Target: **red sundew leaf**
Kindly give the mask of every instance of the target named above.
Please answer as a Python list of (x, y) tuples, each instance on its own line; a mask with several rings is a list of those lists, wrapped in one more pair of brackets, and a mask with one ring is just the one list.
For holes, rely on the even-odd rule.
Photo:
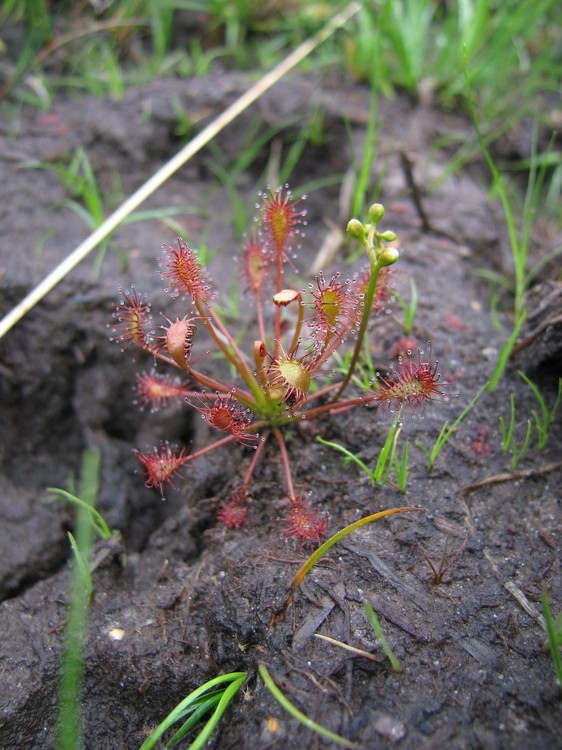
[(189, 386), (174, 378), (154, 372), (145, 372), (136, 375), (136, 384), (135, 391), (137, 398), (137, 402), (144, 406), (150, 406), (155, 410), (166, 405), (170, 399), (183, 398), (189, 393)]
[(147, 294), (140, 295), (132, 284), (130, 291), (120, 290), (121, 298), (120, 303), (115, 308), (113, 315), (117, 322), (111, 326), (114, 335), (110, 339), (121, 343), (124, 349), (132, 343), (149, 352), (153, 347), (154, 332), (152, 325), (151, 307), (147, 300)]
[(325, 535), (328, 523), (327, 516), (314, 509), (300, 497), (292, 501), (288, 517), (285, 519), (286, 525), (283, 531), (287, 536), (299, 539), (302, 542), (303, 546), (309, 543), (319, 543), (321, 538)]
[(414, 411), (416, 405), (422, 410), (425, 401), (434, 401), (436, 395), (442, 395), (442, 389), (450, 385), (446, 382), (439, 382), (441, 376), (438, 370), (439, 362), (431, 363), (432, 350), (430, 345), (428, 361), (422, 361), (422, 352), (418, 349), (418, 364), (414, 363), (411, 359), (406, 361), (400, 360), (397, 367), (392, 370), (389, 377), (378, 376), (379, 391), (374, 395), (374, 401), (381, 405), (393, 406), (400, 408), (405, 404), (409, 404)]
[(213, 296), (206, 276), (196, 254), (181, 238), (177, 238), (178, 248), (173, 248), (163, 243), (162, 248), (166, 254), (166, 258), (161, 258), (164, 268), (161, 274), (163, 279), (170, 282), (170, 292), (173, 298), (179, 297), (183, 294), (188, 294), (194, 302), (206, 302)]
[(163, 443), (159, 448), (154, 448), (144, 453), (138, 450), (135, 453), (139, 461), (145, 468), (147, 478), (144, 485), (149, 488), (157, 488), (163, 497), (163, 488), (166, 483), (176, 489), (172, 481), (172, 477), (177, 476), (183, 478), (179, 472), (180, 468), (188, 462), (192, 458), (187, 453), (187, 448), (180, 449), (171, 446), (167, 443)]
[(262, 201), (263, 224), (277, 254), (286, 257), (292, 238), (300, 233), (299, 227), (305, 223), (303, 219), (306, 214), (305, 210), (297, 211), (296, 207), (302, 199), (291, 201), (292, 194), (287, 186), (278, 188), (273, 192), (269, 189), (267, 193), (260, 194)]

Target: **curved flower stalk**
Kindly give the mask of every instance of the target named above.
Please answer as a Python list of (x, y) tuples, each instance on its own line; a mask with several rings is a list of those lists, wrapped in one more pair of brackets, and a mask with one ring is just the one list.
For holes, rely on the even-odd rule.
[[(220, 431), (224, 437), (193, 454), (165, 443), (136, 455), (144, 470), (146, 484), (161, 491), (187, 475), (189, 462), (221, 446), (235, 442), (253, 451), (241, 485), (220, 507), (218, 516), (229, 528), (239, 528), (248, 518), (251, 480), (270, 435), (279, 457), (285, 486), (285, 502), (284, 533), (305, 543), (317, 543), (327, 530), (327, 517), (317, 510), (302, 491), (295, 489), (284, 433), (293, 423), (371, 403), (408, 402), (414, 406), (433, 399), (445, 384), (438, 382), (437, 365), (420, 360), (418, 365), (402, 365), (394, 377), (382, 378), (378, 388), (344, 398), (363, 347), (369, 319), (383, 293), (377, 284), (382, 272), (399, 258), (397, 249), (388, 245), (396, 239), (394, 232), (376, 230), (385, 210), (379, 203), (369, 208), (369, 222), (349, 221), (348, 232), (364, 246), (369, 265), (369, 271), (345, 280), (338, 272), (329, 278), (320, 272), (314, 280), (295, 289), (286, 279), (287, 266), (294, 273), (295, 241), (302, 236), (305, 212), (286, 186), (261, 193), (257, 229), (245, 243), (239, 263), (245, 284), (246, 299), (255, 301), (258, 337), (248, 346), (229, 330), (216, 310), (219, 296), (194, 250), (179, 238), (174, 248), (163, 244), (159, 270), (175, 303), (188, 300), (181, 316), (166, 319), (157, 336), (148, 300), (133, 289), (122, 293), (114, 312), (113, 337), (124, 347), (134, 344), (153, 358), (179, 371), (181, 379), (151, 371), (137, 377), (136, 396), (139, 404), (155, 409), (173, 400), (186, 402), (213, 429)], [(226, 360), (225, 377), (216, 377), (204, 364), (205, 357), (192, 360), (194, 337), (205, 334), (211, 345)], [(350, 341), (354, 342), (348, 368), (342, 378), (320, 385), (327, 377), (333, 353)]]

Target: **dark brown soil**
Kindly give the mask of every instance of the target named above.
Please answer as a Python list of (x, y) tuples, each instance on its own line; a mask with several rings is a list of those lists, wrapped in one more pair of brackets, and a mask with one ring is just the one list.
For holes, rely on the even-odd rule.
[[(294, 430), (288, 444), (298, 482), (330, 516), (329, 532), (385, 507), (418, 504), (423, 510), (364, 527), (335, 548), (304, 582), (284, 623), (267, 627), (306, 553), (279, 532), (283, 500), (281, 460), (271, 444), (257, 472), (249, 521), (238, 533), (215, 521), (216, 508), (249, 460), (247, 450), (235, 444), (189, 467), (189, 482), (165, 499), (144, 487), (131, 449), (156, 444), (163, 438), (202, 446), (215, 437), (181, 408), (150, 414), (133, 407), (131, 387), (142, 362), (110, 343), (106, 326), (119, 285), (149, 291), (156, 312), (170, 307), (156, 270), (160, 242), (173, 242), (174, 232), (159, 221), (131, 224), (115, 233), (98, 281), (92, 281), (93, 257), (78, 268), (1, 341), (0, 525), (0, 630), (0, 747), (52, 748), (60, 657), (67, 611), (70, 509), (45, 503), (47, 486), (64, 486), (79, 470), (83, 449), (96, 445), (102, 453), (100, 509), (111, 527), (121, 529), (129, 556), (125, 568), (113, 547), (94, 572), (95, 595), (86, 639), (83, 720), (86, 749), (138, 748), (146, 734), (191, 690), (217, 674), (247, 669), (248, 683), (213, 735), (209, 748), (330, 747), (282, 711), (257, 676), (257, 664), (264, 662), (285, 694), (314, 720), (367, 748), (560, 748), (560, 695), (549, 654), (543, 649), (540, 592), (545, 585), (555, 613), (562, 607), (560, 469), (542, 472), (560, 460), (561, 419), (555, 420), (547, 447), (539, 452), (535, 434), (517, 475), (463, 494), (466, 486), (511, 471), (511, 456), (502, 454), (499, 417), (509, 418), (509, 394), (516, 393), (518, 441), (537, 401), (516, 372), (523, 367), (552, 406), (560, 373), (560, 325), (546, 325), (511, 363), (496, 392), (485, 395), (447, 443), (430, 474), (418, 442), (431, 448), (445, 420), (453, 422), (491, 374), (510, 321), (502, 334), (491, 322), (487, 283), (476, 274), (477, 268), (503, 269), (509, 257), (501, 215), (488, 202), (478, 174), (454, 174), (432, 193), (427, 190), (448, 164), (444, 152), (427, 156), (436, 137), (450, 132), (471, 135), (466, 120), (398, 99), (380, 104), (381, 138), (373, 168), (387, 212), (384, 225), (398, 232), (402, 252), (396, 289), (407, 298), (409, 277), (415, 279), (420, 298), (413, 333), (423, 347), (430, 339), (451, 395), (425, 409), (424, 419), (405, 417), (403, 431), (411, 446), (408, 486), (404, 496), (390, 486), (375, 486), (352, 465), (342, 469), (341, 455), (315, 442), (315, 435), (339, 442), (373, 465), (392, 418), (382, 411), (362, 408)], [(179, 148), (172, 102), (179, 100), (199, 128), (248, 86), (241, 75), (223, 73), (207, 81), (163, 81), (129, 92), (121, 103), (88, 99), (59, 102), (47, 116), (29, 108), (0, 126), (0, 199), (3, 240), (0, 247), (0, 312), (5, 313), (88, 233), (74, 213), (56, 203), (66, 197), (54, 171), (27, 168), (28, 162), (66, 160), (82, 145), (108, 196), (117, 172), (127, 195)], [(238, 154), (251, 123), (262, 117), (261, 129), (291, 114), (296, 123), (286, 131), (286, 143), (315, 106), (324, 113), (325, 142), (309, 146), (291, 181), (293, 187), (345, 172), (362, 151), (368, 110), (368, 91), (358, 86), (296, 77), (279, 85), (217, 139), (226, 164)], [(194, 247), (204, 242), (216, 256), (209, 267), (216, 284), (229, 291), (236, 264), (230, 206), (204, 152), (155, 194), (149, 207), (192, 206), (198, 211), (180, 218)], [(297, 265), (306, 276), (331, 221), (344, 227), (347, 217), (338, 218), (339, 181), (309, 194), (307, 233)], [(546, 268), (542, 288), (534, 290), (528, 332), (560, 312), (560, 291)], [(373, 358), (380, 368), (388, 366), (391, 346), (402, 334), (397, 304), (371, 333)], [(405, 671), (393, 674), (372, 633), (362, 602), (370, 601)], [(250, 215), (272, 144), (238, 183)], [(424, 229), (408, 188), (401, 151), (407, 151), (431, 226)], [(453, 553), (466, 545), (438, 587), (423, 556), (438, 564), (446, 544)], [(373, 662), (314, 637), (317, 632), (382, 656)], [(532, 248), (533, 263), (551, 249), (547, 224), (535, 236), (548, 239)], [(354, 128), (353, 155), (344, 123), (344, 113)], [(110, 637), (115, 627), (125, 631), (121, 641)]]

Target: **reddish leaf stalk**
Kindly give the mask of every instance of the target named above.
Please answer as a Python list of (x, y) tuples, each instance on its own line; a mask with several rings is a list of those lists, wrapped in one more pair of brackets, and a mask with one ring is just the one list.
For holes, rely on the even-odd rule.
[(282, 434), (277, 427), (273, 432), (273, 433), (278, 443), (283, 465), (287, 488), (287, 495), (290, 501), (292, 502), (296, 501), (296, 496), (294, 490), (291, 473), (290, 464), (285, 443)]
[[(228, 360), (236, 369), (247, 384), (254, 397), (258, 402), (262, 400), (262, 393), (243, 356), (215, 313), (212, 309), (208, 309), (212, 319), (207, 315), (207, 311), (199, 301), (195, 299), (195, 305), (209, 332), (216, 344)], [(229, 346), (224, 343), (215, 329), (215, 325), (227, 339)], [(229, 347), (230, 345), (236, 354), (235, 357)]]
[(267, 432), (265, 435), (262, 435), (258, 443), (255, 451), (243, 481), (243, 486), (248, 487), (252, 478), (256, 467), (261, 457), (261, 455), (266, 444), (268, 436)]

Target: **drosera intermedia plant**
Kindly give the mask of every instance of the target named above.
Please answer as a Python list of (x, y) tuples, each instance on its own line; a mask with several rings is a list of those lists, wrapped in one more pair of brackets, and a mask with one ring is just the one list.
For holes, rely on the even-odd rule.
[[(219, 517), (228, 527), (239, 528), (247, 518), (251, 479), (268, 442), (273, 442), (281, 464), (284, 480), (286, 532), (304, 542), (318, 542), (326, 530), (327, 518), (313, 508), (304, 492), (296, 489), (284, 432), (293, 424), (353, 407), (394, 402), (416, 404), (432, 399), (442, 386), (435, 365), (421, 360), (398, 380), (347, 398), (345, 394), (359, 361), (376, 296), (377, 284), (381, 271), (398, 260), (399, 250), (387, 244), (396, 240), (395, 232), (376, 229), (385, 214), (382, 204), (371, 205), (367, 224), (352, 218), (347, 232), (361, 243), (367, 256), (369, 269), (344, 280), (338, 272), (330, 278), (320, 272), (311, 283), (286, 284), (287, 268), (294, 275), (295, 245), (300, 239), (306, 218), (301, 199), (294, 199), (287, 186), (259, 194), (257, 228), (244, 245), (241, 263), (246, 293), (255, 300), (257, 333), (249, 352), (225, 324), (219, 310), (219, 297), (196, 252), (179, 238), (175, 247), (163, 245), (159, 271), (173, 300), (184, 305), (179, 316), (163, 317), (163, 325), (156, 326), (148, 299), (133, 288), (121, 291), (121, 299), (115, 310), (111, 337), (124, 348), (134, 344), (156, 360), (182, 371), (183, 381), (150, 370), (138, 378), (137, 400), (155, 407), (164, 400), (184, 400), (213, 428), (222, 432), (223, 438), (195, 452), (166, 443), (136, 453), (144, 468), (146, 485), (162, 492), (186, 474), (188, 463), (220, 447), (235, 442), (254, 451), (243, 478), (219, 511)], [(202, 368), (192, 357), (194, 336), (204, 330), (236, 380), (219, 378)], [(333, 355), (344, 343), (355, 340), (344, 377), (328, 380), (328, 373)]]

